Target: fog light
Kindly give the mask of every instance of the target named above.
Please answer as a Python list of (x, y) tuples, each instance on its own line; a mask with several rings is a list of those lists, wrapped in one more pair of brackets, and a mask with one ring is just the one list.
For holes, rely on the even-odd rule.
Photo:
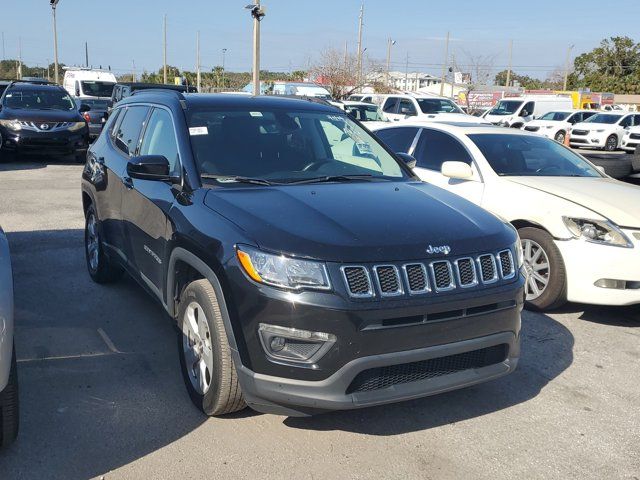
[(622, 280), (608, 279), (600, 279), (593, 284), (597, 287), (609, 289), (615, 289), (622, 290), (626, 289), (626, 281)]
[(291, 363), (310, 368), (316, 368), (314, 364), (325, 355), (336, 341), (336, 336), (328, 333), (310, 331), (267, 324), (259, 324), (259, 336), (264, 350), (268, 357), (276, 361), (283, 363)]

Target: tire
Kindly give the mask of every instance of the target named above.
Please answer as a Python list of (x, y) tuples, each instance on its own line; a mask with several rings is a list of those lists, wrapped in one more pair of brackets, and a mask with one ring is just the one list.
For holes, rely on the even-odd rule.
[(618, 149), (618, 145), (619, 141), (617, 136), (612, 134), (607, 139), (605, 143), (604, 150), (607, 151), (614, 151)]
[(511, 128), (516, 129), (521, 129), (524, 125), (521, 123), (517, 123), (512, 125), (511, 124)]
[[(552, 310), (560, 307), (567, 302), (567, 282), (565, 266), (560, 252), (553, 241), (552, 237), (545, 231), (538, 228), (526, 227), (518, 230), (522, 243), (525, 259), (525, 268), (527, 272), (527, 283), (525, 287), (526, 298), (525, 307), (532, 310)], [(531, 257), (535, 257), (536, 248), (540, 248), (542, 252), (533, 263)], [(535, 274), (547, 280), (546, 286), (534, 276)], [(534, 283), (540, 292), (535, 298)], [(538, 268), (545, 263), (549, 266), (545, 268)], [(547, 262), (543, 262), (546, 255)]]
[(121, 278), (124, 271), (121, 267), (113, 262), (105, 253), (101, 238), (101, 226), (93, 205), (90, 205), (87, 209), (85, 217), (85, 255), (88, 272), (94, 282), (101, 284), (114, 282)]
[(194, 404), (207, 415), (216, 416), (228, 414), (244, 409), (246, 406), (238, 379), (217, 297), (213, 288), (208, 280), (198, 280), (189, 284), (181, 293), (178, 317), (179, 332), (178, 339), (180, 360), (184, 381), (190, 397)]
[(637, 173), (640, 172), (640, 146), (637, 146), (632, 156), (631, 163), (633, 173)]
[(18, 382), (15, 346), (13, 350), (9, 378), (7, 385), (0, 394), (0, 448), (6, 447), (10, 444), (17, 438), (19, 427), (19, 405)]
[(566, 132), (562, 130), (558, 132), (557, 132), (553, 139), (559, 143), (564, 144), (566, 136)]

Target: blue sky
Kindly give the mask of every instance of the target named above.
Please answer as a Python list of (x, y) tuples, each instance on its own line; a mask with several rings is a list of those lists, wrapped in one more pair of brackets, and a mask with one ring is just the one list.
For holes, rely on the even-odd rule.
[[(395, 69), (404, 70), (405, 55), (409, 53), (411, 70), (427, 71), (438, 74), (444, 55), (444, 36), (451, 31), (451, 52), (460, 64), (468, 63), (468, 56), (487, 55), (493, 57), (496, 71), (507, 65), (509, 38), (514, 40), (513, 65), (518, 73), (544, 76), (563, 64), (568, 45), (575, 44), (574, 54), (590, 50), (604, 37), (619, 35), (633, 36), (638, 30), (640, 0), (616, 0), (614, 9), (601, 0), (539, 0), (532, 2), (517, 0), (457, 0), (453, 1), (419, 0), (365, 0), (364, 44), (370, 57), (383, 61), (386, 54), (386, 39), (390, 36), (398, 42), (392, 51)], [(84, 63), (84, 42), (89, 41), (90, 64), (110, 66), (118, 73), (129, 72), (134, 59), (138, 69), (156, 70), (162, 63), (162, 16), (168, 15), (168, 62), (179, 67), (194, 70), (196, 30), (201, 32), (202, 64), (209, 69), (221, 63), (221, 48), (227, 48), (227, 69), (249, 71), (251, 63), (251, 23), (249, 13), (243, 9), (249, 0), (60, 0), (58, 11), (60, 60), (69, 64)], [(342, 50), (346, 40), (349, 49), (355, 51), (357, 38), (357, 22), (360, 0), (263, 0), (268, 13), (262, 24), (262, 68), (285, 71), (305, 68), (323, 48), (335, 47)], [(17, 57), (18, 37), (22, 38), (22, 56), (25, 63), (44, 65), (53, 58), (50, 8), (48, 0), (0, 0), (0, 19), (5, 6), (11, 4), (10, 22), (0, 21), (0, 31), (4, 32), (6, 57)], [(535, 8), (524, 7), (535, 3)]]

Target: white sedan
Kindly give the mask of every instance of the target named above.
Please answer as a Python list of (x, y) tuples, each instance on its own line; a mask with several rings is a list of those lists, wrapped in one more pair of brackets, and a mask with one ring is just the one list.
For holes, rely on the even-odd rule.
[(640, 114), (608, 113), (598, 113), (590, 117), (585, 121), (574, 125), (570, 131), (570, 145), (573, 147), (588, 147), (597, 148), (609, 151), (617, 150), (621, 145), (625, 129), (636, 125), (640, 125)]
[(414, 172), (422, 179), (464, 197), (509, 221), (518, 229), (522, 242), (528, 278), (526, 296), (528, 306), (539, 309), (557, 308), (567, 301), (607, 305), (627, 305), (640, 303), (640, 188), (610, 178), (581, 156), (554, 141), (524, 131), (493, 127), (444, 124), (416, 124), (407, 123), (379, 129), (375, 132), (392, 150), (413, 155), (418, 162)]
[(526, 131), (533, 132), (555, 140), (560, 143), (564, 143), (566, 136), (572, 125), (582, 122), (597, 113), (596, 111), (582, 110), (578, 111), (574, 110), (568, 110), (564, 111), (554, 111), (546, 113), (539, 118), (531, 121), (523, 125), (522, 129)]

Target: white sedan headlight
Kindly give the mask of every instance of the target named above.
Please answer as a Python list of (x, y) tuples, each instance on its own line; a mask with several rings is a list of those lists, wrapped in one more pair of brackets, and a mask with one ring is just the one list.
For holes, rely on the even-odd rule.
[(16, 131), (20, 131), (22, 128), (18, 120), (10, 120), (2, 119), (4, 120), (0, 120), (0, 125), (1, 125), (11, 130)]
[(563, 221), (568, 229), (575, 238), (581, 238), (587, 241), (600, 244), (628, 248), (633, 248), (633, 244), (625, 234), (621, 231), (619, 227), (612, 222), (604, 220), (597, 220), (577, 218), (563, 217)]
[(87, 125), (86, 122), (82, 121), (84, 122), (75, 122), (71, 124), (68, 128), (68, 130), (73, 132), (81, 130), (83, 128)]
[(326, 290), (331, 289), (327, 270), (325, 264), (318, 262), (293, 258), (264, 252), (248, 246), (237, 246), (237, 256), (247, 275), (256, 282), (278, 287), (297, 290), (304, 288)]

